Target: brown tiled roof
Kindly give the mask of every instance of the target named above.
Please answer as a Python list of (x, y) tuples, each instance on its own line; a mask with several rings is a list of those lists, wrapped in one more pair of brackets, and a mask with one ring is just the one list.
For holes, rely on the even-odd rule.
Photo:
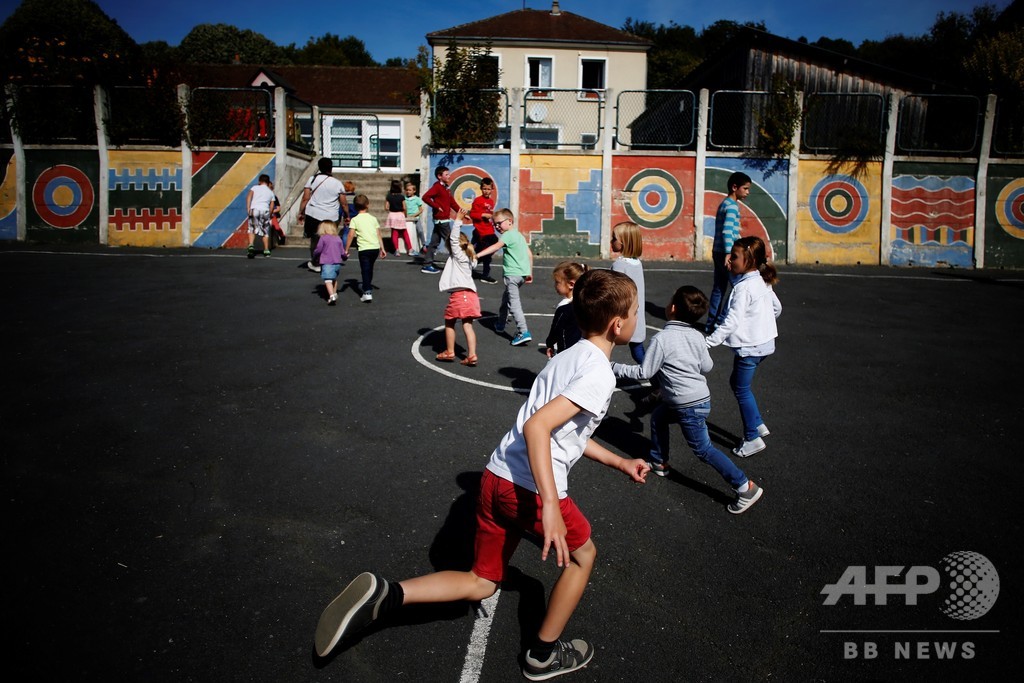
[(344, 107), (378, 109), (408, 109), (414, 106), (419, 85), (415, 75), (404, 67), (387, 67), (248, 65), (190, 65), (185, 68), (185, 80), (190, 86), (223, 87), (239, 88), (250, 87), (255, 78), (262, 72), (297, 98), (321, 107)]
[(556, 15), (549, 9), (522, 9), (427, 34), (428, 43), (432, 45), (447, 43), (448, 39), (489, 41), (494, 43), (520, 41), (582, 43), (594, 43), (629, 46), (644, 50), (650, 47), (650, 41), (612, 27), (570, 12), (562, 11)]

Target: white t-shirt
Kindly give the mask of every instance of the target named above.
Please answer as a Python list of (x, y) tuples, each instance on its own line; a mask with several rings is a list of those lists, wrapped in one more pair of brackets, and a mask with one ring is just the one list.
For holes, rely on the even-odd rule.
[(252, 198), (250, 201), (250, 211), (258, 213), (269, 213), (275, 197), (274, 193), (267, 185), (257, 184), (251, 188), (252, 193)]
[(581, 411), (551, 434), (551, 453), (554, 477), (560, 500), (568, 495), (568, 471), (582, 455), (587, 442), (607, 412), (615, 385), (615, 378), (606, 355), (592, 343), (584, 339), (565, 351), (556, 355), (544, 368), (535, 380), (527, 400), (518, 412), (514, 427), (505, 435), (491, 456), (487, 469), (496, 475), (534, 492), (538, 490), (531, 471), (523, 429), (526, 422), (536, 411), (561, 394), (581, 407)]
[(641, 343), (645, 341), (646, 337), (645, 294), (645, 282), (643, 266), (640, 259), (622, 256), (612, 262), (611, 270), (624, 273), (632, 279), (637, 288), (639, 307), (638, 320), (635, 331), (630, 340), (631, 343)]
[(305, 214), (319, 221), (338, 221), (340, 214), (340, 208), (339, 195), (344, 194), (344, 186), (342, 182), (332, 176), (326, 176), (322, 174), (317, 174), (310, 179), (304, 187), (312, 190), (311, 196), (305, 207)]

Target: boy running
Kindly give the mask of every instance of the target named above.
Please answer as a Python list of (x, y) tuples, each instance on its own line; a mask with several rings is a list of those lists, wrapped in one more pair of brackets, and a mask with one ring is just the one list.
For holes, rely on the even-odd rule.
[(386, 581), (372, 572), (361, 573), (325, 609), (316, 628), (315, 643), (317, 655), (326, 656), (338, 643), (405, 604), (446, 602), (458, 600), (481, 601), (494, 594), (506, 573), (508, 563), (524, 532), (543, 537), (541, 561), (553, 550), (562, 573), (552, 589), (548, 609), (536, 638), (524, 655), (523, 673), (529, 680), (543, 680), (585, 667), (594, 655), (594, 647), (583, 639), (563, 640), (561, 634), (580, 600), (597, 557), (589, 522), (568, 495), (568, 471), (583, 456), (619, 470), (643, 484), (650, 467), (641, 459), (624, 459), (589, 439), (608, 410), (615, 381), (608, 361), (613, 347), (627, 343), (637, 322), (637, 290), (628, 276), (606, 270), (594, 270), (583, 275), (575, 284), (573, 305), (584, 339), (551, 360), (539, 374), (510, 431), (501, 440), (483, 474), (476, 515), (477, 526), (473, 568), (469, 571), (443, 571), (399, 582)]

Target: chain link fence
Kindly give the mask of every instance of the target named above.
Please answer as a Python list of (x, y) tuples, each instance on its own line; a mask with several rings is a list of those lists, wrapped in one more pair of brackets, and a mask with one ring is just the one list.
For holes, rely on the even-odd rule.
[(110, 142), (116, 146), (129, 144), (176, 146), (181, 144), (183, 129), (183, 119), (175, 87), (115, 86), (108, 90), (107, 104), (108, 108), (107, 131)]
[(617, 144), (634, 150), (683, 149), (694, 145), (697, 117), (696, 98), (693, 92), (684, 90), (636, 90), (620, 92), (616, 99), (615, 139)]
[(1024, 156), (1024, 99), (1000, 97), (997, 102), (992, 143), (992, 152), (998, 156)]
[(431, 128), (435, 146), (458, 147), (457, 146), (490, 148), (507, 146), (510, 138), (509, 125), (509, 100), (507, 91), (502, 88), (488, 88), (469, 91), (456, 89), (440, 90), (434, 94), (431, 111)]
[(900, 103), (896, 142), (897, 151), (919, 154), (969, 154), (977, 150), (982, 113), (981, 102), (976, 96), (962, 95), (911, 94), (904, 97)]
[(305, 153), (312, 153), (314, 148), (313, 130), (314, 122), (312, 105), (290, 94), (285, 94), (286, 143), (289, 149)]
[(261, 147), (274, 146), (274, 127), (272, 93), (267, 90), (256, 88), (221, 88), (197, 87), (191, 91), (188, 106), (188, 138), (191, 146), (239, 145)]
[(529, 89), (524, 93), (522, 141), (527, 149), (574, 149), (597, 150), (601, 135), (604, 95), (601, 91), (586, 89)]
[(24, 85), (17, 88), (14, 95), (14, 125), (19, 132), (22, 140), (27, 144), (74, 144), (97, 145), (97, 129), (94, 102), (94, 92), (91, 87), (71, 86), (36, 86)]
[(883, 154), (885, 141), (885, 100), (881, 94), (871, 93), (852, 93), (814, 92), (805, 97), (801, 142), (801, 150), (812, 153), (823, 153), (853, 150), (860, 154)]

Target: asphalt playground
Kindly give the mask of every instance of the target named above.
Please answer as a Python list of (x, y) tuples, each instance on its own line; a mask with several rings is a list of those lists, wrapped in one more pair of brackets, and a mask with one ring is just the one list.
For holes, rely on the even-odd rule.
[[(203, 681), (501, 682), (522, 680), (517, 656), (536, 628), (558, 568), (525, 541), (514, 555), (510, 580), (486, 603), (408, 608), (320, 659), (312, 651), (319, 612), (351, 578), (368, 569), (397, 580), (440, 569), (469, 568), (474, 492), (488, 455), (508, 427), (545, 358), (540, 348), (557, 298), (549, 278), (555, 261), (537, 261), (535, 283), (523, 289), (534, 345), (513, 348), (485, 322), (478, 327), (480, 366), (436, 363), (444, 303), (435, 278), (404, 259), (378, 261), (374, 303), (364, 305), (349, 285), (334, 308), (326, 306), (319, 277), (304, 269), (305, 249), (286, 248), (250, 261), (239, 251), (113, 249), (7, 244), (0, 246), (3, 391), (0, 395), (9, 629), (5, 669), (18, 680)], [(883, 681), (994, 680), (1017, 669), (1024, 582), (1020, 505), (1024, 272), (781, 266), (778, 352), (759, 368), (754, 389), (771, 432), (765, 452), (737, 462), (766, 492), (744, 516), (726, 513), (731, 491), (673, 432), (673, 473), (640, 485), (584, 459), (570, 473), (570, 491), (591, 521), (599, 558), (587, 591), (565, 634), (595, 643), (594, 661), (565, 681)], [(649, 445), (640, 387), (622, 387), (596, 437), (615, 451), (642, 458)], [(685, 283), (711, 288), (707, 264), (647, 263), (647, 324), (655, 333), (672, 290)], [(728, 387), (729, 350), (713, 349), (711, 436), (725, 450), (740, 438), (739, 413)], [(501, 286), (479, 285), (485, 315), (497, 313)], [(976, 618), (956, 619), (943, 612), (959, 591)], [(974, 564), (955, 564), (958, 552), (973, 552)], [(358, 279), (358, 266), (350, 261), (341, 277)]]

